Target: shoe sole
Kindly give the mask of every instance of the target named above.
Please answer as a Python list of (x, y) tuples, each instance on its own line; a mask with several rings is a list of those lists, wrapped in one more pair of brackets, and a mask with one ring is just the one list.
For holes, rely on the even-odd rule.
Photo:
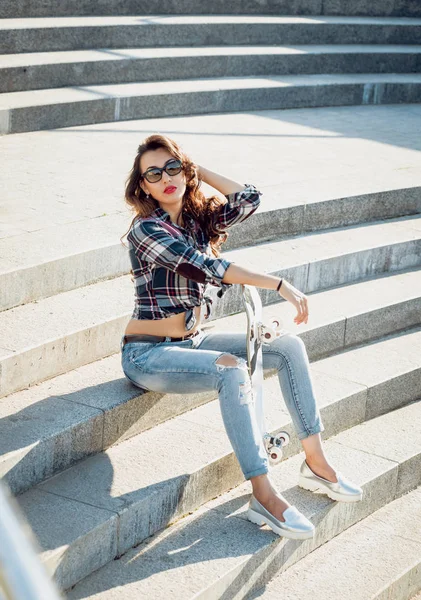
[(361, 501), (363, 494), (349, 495), (340, 494), (333, 491), (326, 487), (321, 483), (317, 483), (310, 481), (300, 479), (298, 485), (302, 488), (311, 491), (321, 490), (322, 492), (326, 494), (333, 500), (347, 502), (354, 502)]
[(287, 530), (277, 526), (272, 522), (268, 519), (252, 509), (248, 509), (248, 514), (247, 516), (249, 521), (260, 526), (265, 524), (269, 526), (275, 533), (281, 536), (292, 539), (308, 539), (314, 537), (315, 530), (307, 531), (309, 532)]

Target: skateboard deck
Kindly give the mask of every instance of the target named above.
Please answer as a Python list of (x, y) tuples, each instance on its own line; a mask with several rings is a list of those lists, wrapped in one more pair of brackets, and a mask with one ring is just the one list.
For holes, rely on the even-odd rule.
[(289, 433), (282, 431), (275, 435), (270, 434), (267, 430), (264, 407), (264, 396), (263, 384), (264, 380), (263, 371), (263, 362), (262, 345), (263, 341), (270, 343), (277, 337), (280, 325), (280, 321), (276, 321), (272, 324), (276, 327), (265, 326), (262, 322), (263, 311), (260, 296), (257, 290), (254, 286), (246, 285), (242, 285), (242, 296), (247, 318), (247, 333), (246, 338), (247, 360), (252, 386), (252, 392), (255, 405), (256, 417), (265, 445), (265, 447), (271, 461), (276, 462), (282, 457), (282, 446), (286, 446), (289, 441)]
[(263, 404), (263, 380), (264, 382), (263, 369), (262, 344), (259, 333), (260, 325), (262, 321), (262, 304), (257, 289), (248, 285), (242, 286), (243, 300), (247, 318), (247, 359), (252, 386), (252, 391), (255, 404), (257, 419), (262, 435), (266, 432), (266, 425)]

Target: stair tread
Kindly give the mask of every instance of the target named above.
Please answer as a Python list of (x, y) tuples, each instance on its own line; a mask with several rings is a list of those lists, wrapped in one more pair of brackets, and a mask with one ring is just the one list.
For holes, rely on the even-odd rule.
[(149, 82), (67, 87), (4, 93), (0, 95), (0, 110), (17, 109), (32, 106), (39, 106), (89, 101), (117, 98), (147, 96), (163, 94), (205, 92), (227, 90), (239, 90), (284, 87), (324, 85), (376, 84), (383, 83), (410, 83), (417, 84), (421, 83), (421, 74), (413, 73), (384, 73), (358, 74), (334, 74), (276, 75), (261, 77), (241, 77), (205, 78), (184, 80)]
[[(58, 222), (52, 226), (47, 222), (44, 228), (32, 231), (25, 231), (0, 238), (0, 274), (30, 267), (120, 243), (119, 238), (127, 231), (131, 218), (126, 210), (118, 210), (118, 203), (113, 195), (109, 205), (105, 201), (97, 206), (67, 204), (59, 206), (56, 199), (44, 207)], [(346, 189), (349, 198), (360, 195), (369, 196), (379, 193), (421, 189), (421, 179), (415, 166), (406, 168), (403, 174), (399, 167), (379, 176), (374, 175), (371, 168), (366, 172), (360, 172), (357, 179), (355, 170), (349, 175), (343, 174), (340, 178), (334, 175), (318, 180), (316, 190), (313, 180), (283, 182), (281, 192), (278, 186), (270, 185), (257, 185), (263, 193), (263, 200), (257, 214), (272, 211), (278, 212), (280, 218), (292, 207), (321, 204), (327, 202), (333, 207), (346, 197), (343, 193)], [(28, 226), (34, 226), (34, 218), (27, 218)], [(31, 247), (31, 253), (22, 252), (22, 247)], [(334, 196), (342, 190), (342, 197)], [(401, 184), (406, 184), (405, 188), (400, 188)], [(19, 219), (19, 227), (23, 219)], [(108, 211), (105, 215), (104, 209)]]
[[(48, 405), (57, 398), (68, 399), (83, 405), (102, 410), (108, 410), (139, 395), (139, 390), (127, 382), (121, 369), (119, 353), (99, 360), (2, 398), (0, 402), (0, 414), (5, 429), (9, 427), (6, 422), (8, 416), (16, 420), (21, 435), (29, 435), (32, 440), (34, 431), (31, 424), (16, 419), (15, 413), (27, 409), (31, 406), (34, 411), (42, 411), (41, 404)], [(270, 322), (270, 317), (275, 316), (284, 320), (284, 328), (305, 338), (306, 332), (319, 329), (332, 323), (346, 320), (350, 323), (353, 317), (421, 297), (421, 279), (419, 270), (395, 274), (325, 291), (309, 294), (310, 319), (307, 325), (298, 326), (293, 322), (294, 308), (285, 302), (264, 307), (263, 314), (265, 321)], [(218, 319), (203, 327), (205, 331), (215, 332), (222, 331), (243, 331), (245, 326), (245, 315), (242, 313)], [(52, 426), (52, 432), (56, 431), (57, 425), (54, 421), (48, 423), (48, 427)], [(332, 360), (328, 358), (325, 363), (319, 361), (317, 365), (329, 365)], [(344, 360), (343, 368), (347, 369), (349, 357)], [(110, 292), (106, 305), (112, 303)], [(104, 385), (109, 387), (108, 393), (103, 392)], [(383, 369), (376, 373), (382, 378)], [(367, 345), (367, 352), (371, 352), (371, 346)], [(334, 376), (337, 366), (331, 369)], [(7, 448), (6, 437), (2, 438)], [(122, 284), (117, 279), (114, 284)], [(93, 320), (88, 311), (88, 319)], [(412, 361), (417, 361), (414, 354)], [(68, 406), (75, 409), (72, 403)], [(317, 366), (313, 365), (313, 369), (317, 370)], [(42, 428), (47, 424), (39, 424)], [(335, 364), (339, 362), (337, 357)]]
[(302, 23), (316, 26), (321, 23), (371, 25), (399, 25), (403, 27), (407, 25), (421, 25), (421, 19), (409, 17), (379, 17), (343, 16), (283, 16), (261, 15), (193, 15), (189, 16), (185, 15), (180, 16), (168, 15), (135, 15), (133, 16), (95, 16), (31, 18), (8, 18), (0, 19), (0, 30), (25, 29), (32, 28), (47, 29), (59, 27), (82, 27), (128, 25), (145, 25), (156, 24), (171, 25), (188, 24), (197, 25), (201, 24), (224, 23), (235, 24), (239, 23), (252, 24), (258, 23), (283, 24)]
[(314, 588), (320, 597), (329, 597), (334, 589), (340, 589), (343, 600), (369, 600), (398, 581), (404, 574), (421, 565), (421, 488), (417, 488), (378, 510), (305, 557), (295, 565), (269, 582), (264, 590), (259, 590), (250, 599), (268, 600), (279, 598), (280, 593), (291, 600), (310, 600), (314, 598)]
[[(246, 171), (264, 194), (258, 212), (264, 211), (266, 206), (276, 204), (280, 207), (382, 191), (421, 185), (420, 144), (416, 132), (421, 113), (421, 105), (393, 106), (344, 107), (263, 111), (247, 114), (209, 115), (111, 123), (6, 136), (2, 140), (5, 168), (0, 181), (4, 189), (2, 221), (0, 225), (0, 273), (92, 249), (97, 238), (98, 246), (112, 242), (117, 244), (131, 222), (122, 197), (122, 183), (132, 160), (132, 148), (151, 131), (161, 131), (175, 138), (204, 164), (211, 162), (216, 171), (224, 172), (225, 166), (234, 151), (239, 155), (238, 164), (231, 164), (233, 178), (241, 182)], [(112, 152), (115, 157), (104, 174), (102, 161), (95, 157)], [(16, 183), (17, 164), (25, 165), (25, 175)], [(202, 130), (207, 140), (205, 149), (197, 132)], [(216, 191), (204, 184), (204, 194), (209, 195)], [(40, 192), (35, 202), (32, 191), (34, 184)], [(398, 120), (400, 124), (399, 132), (389, 124)], [(283, 152), (277, 152), (278, 139), (282, 139)], [(267, 161), (270, 156), (271, 170), (261, 168)], [(259, 153), (251, 152), (257, 139), (259, 144)], [(62, 176), (63, 168), (69, 173), (64, 185)], [(29, 157), (24, 150), (29, 144), (33, 150)], [(49, 171), (48, 182), (44, 176), (46, 163)], [(238, 144), (239, 138), (246, 142), (241, 149)], [(22, 248), (31, 248), (30, 252), (22, 252)], [(370, 154), (369, 166), (365, 157)], [(67, 157), (70, 148), (72, 160)], [(232, 134), (225, 135), (228, 127)]]
[[(9, 471), (14, 460), (18, 460), (21, 454), (45, 441), (88, 422), (99, 429), (98, 451), (109, 444), (132, 436), (142, 427), (147, 428), (180, 414), (186, 420), (202, 424), (204, 414), (208, 423), (220, 428), (217, 401), (212, 402), (217, 392), (202, 394), (186, 403), (182, 395), (172, 394), (161, 395), (150, 392), (145, 396), (124, 378), (118, 353), (5, 397), (0, 402), (0, 461), (3, 465), (3, 475)], [(380, 385), (393, 377), (398, 381), (408, 373), (415, 375), (421, 366), (419, 355), (413, 351), (420, 334), (415, 331), (387, 340), (368, 344), (357, 350), (347, 351), (333, 357), (312, 362), (311, 369), (321, 396), (329, 398), (340, 390), (344, 392), (367, 386)], [(264, 307), (264, 317), (269, 323), (271, 314), (284, 319), (284, 328), (306, 337), (306, 331), (321, 329), (346, 320), (350, 329), (353, 317), (399, 302), (404, 302), (413, 297), (421, 297), (419, 271), (388, 276), (310, 295), (311, 323), (301, 328), (292, 323), (292, 308), (285, 303)], [(208, 326), (210, 331), (243, 331), (245, 316), (240, 314), (217, 320)], [(268, 394), (277, 394), (277, 381), (270, 377), (265, 383)], [(127, 404), (127, 419), (121, 424), (122, 416), (113, 418), (113, 414)], [(204, 402), (210, 404), (198, 410), (191, 408)], [(107, 435), (103, 442), (102, 427)], [(275, 420), (279, 412), (279, 406), (274, 413)], [(61, 417), (51, 419), (51, 413)]]
[[(280, 595), (291, 600), (310, 600), (314, 598), (314, 590), (317, 589), (317, 597), (332, 597), (332, 590), (340, 589), (343, 600), (369, 600), (421, 565), (421, 529), (415, 527), (421, 518), (421, 487), (414, 490), (380, 508), (306, 555), (247, 598), (263, 600), (277, 600)], [(258, 533), (232, 519), (232, 528), (216, 512), (205, 508), (160, 534), (90, 576), (68, 593), (69, 600), (88, 599), (105, 600), (118, 597), (122, 600), (133, 597), (133, 593), (157, 594), (171, 591), (171, 598), (192, 598), (197, 590), (205, 592), (209, 585), (208, 578), (213, 584), (224, 566), (226, 575), (240, 559), (244, 570), (253, 556), (253, 544), (245, 542), (248, 536), (252, 537), (257, 545)], [(233, 540), (229, 532), (235, 525), (240, 530)], [(200, 525), (201, 520), (208, 525), (207, 529)], [(210, 528), (212, 515), (215, 527)], [(262, 539), (259, 549), (265, 544)], [(413, 585), (418, 585), (414, 578)]]
[(417, 54), (421, 53), (421, 45), (375, 44), (352, 44), (316, 45), (248, 46), (226, 46), (147, 48), (114, 48), (110, 49), (59, 51), (12, 54), (0, 55), (0, 68), (11, 68), (52, 64), (58, 64), (107, 61), (120, 61), (137, 59), (173, 57), (200, 56), (282, 55), (319, 54), (383, 54), (392, 53)]
[[(0, 273), (5, 273), (64, 258), (108, 246), (114, 242), (116, 244), (128, 228), (130, 220), (125, 212), (117, 212), (114, 206), (114, 211), (103, 216), (89, 217), (81, 213), (79, 219), (48, 227), (34, 231), (22, 233), (0, 239)], [(73, 209), (73, 220), (76, 206), (69, 207), (69, 219), (72, 219), (70, 213)], [(22, 247), (32, 248), (30, 253), (22, 252)], [(98, 212), (104, 208), (98, 207)]]
[[(125, 276), (114, 279), (103, 281), (0, 312), (0, 329), (3, 334), (2, 351), (0, 348), (0, 359), (32, 347), (37, 347), (44, 341), (62, 338), (66, 334), (111, 318), (115, 315), (123, 316), (133, 309), (133, 285), (129, 276)], [(313, 263), (330, 257), (356, 253), (370, 248), (381, 247), (421, 239), (421, 217), (416, 216), (354, 227), (340, 228), (336, 230), (305, 235), (278, 242), (268, 242), (251, 247), (228, 251), (223, 255), (228, 260), (248, 265), (252, 269), (261, 269), (264, 264), (264, 272), (274, 272), (301, 264)], [(107, 303), (103, 302), (103, 297), (107, 297)], [(68, 306), (72, 306), (72, 311), (68, 311)]]
[[(108, 457), (101, 455), (67, 471), (21, 496), (20, 500), (41, 539), (44, 560), (56, 552), (52, 550), (72, 540), (73, 530), (69, 529), (65, 540), (46, 525), (45, 518), (35, 522), (35, 515), (41, 511), (35, 502), (41, 491), (52, 494), (51, 503), (57, 507), (61, 499), (66, 506), (70, 500), (114, 512), (123, 513), (131, 501), (144, 501), (147, 494), (159, 493), (160, 488), (152, 483), (152, 464), (159, 464), (164, 473), (158, 479), (169, 485), (172, 480), (193, 472), (195, 455), (208, 462), (209, 433), (199, 437), (191, 423), (187, 431), (186, 425), (177, 431), (174, 425), (169, 430), (173, 444), (167, 449), (169, 461), (165, 468), (164, 448), (158, 461), (150, 455), (154, 453), (151, 437), (140, 445), (138, 437), (119, 445), (107, 452)], [(404, 461), (419, 460), (420, 452), (421, 414), (419, 401), (357, 426), (325, 441), (326, 453), (338, 469), (359, 485), (364, 485), (382, 473), (391, 473)], [(229, 540), (231, 549), (237, 547), (238, 552), (221, 555), (211, 571), (205, 574), (200, 558), (201, 546), (196, 550), (193, 544), (192, 568), (195, 577), (182, 578), (189, 587), (193, 578), (195, 588), (198, 593), (202, 586), (206, 587), (251, 556), (246, 538), (254, 548), (252, 555), (272, 543), (277, 536), (246, 524), (245, 503), (249, 497), (249, 481), (202, 506), (189, 520), (214, 515), (217, 521), (209, 534), (209, 520), (203, 519), (204, 533), (214, 547), (219, 547), (224, 528), (220, 531), (220, 526), (228, 522), (234, 523), (247, 547), (232, 545), (233, 539)], [(172, 579), (163, 563), (173, 554), (178, 558), (176, 550), (181, 545), (177, 533), (186, 526), (182, 522), (167, 529), (127, 554), (122, 560), (112, 562), (86, 580), (85, 585), (91, 581), (104, 582), (104, 571), (116, 582), (126, 575), (130, 558), (143, 555), (143, 549), (150, 545), (156, 548), (153, 564), (150, 560), (132, 561), (136, 573), (131, 581), (138, 592), (146, 586), (161, 586), (163, 580)], [(302, 453), (286, 460), (272, 470), (272, 477), (277, 488), (300, 510), (309, 518), (333, 504), (324, 494), (303, 493), (295, 488), (298, 469), (303, 459)], [(159, 539), (168, 537), (176, 539), (174, 545), (158, 544)], [(181, 597), (185, 597), (186, 589), (180, 579), (178, 588)], [(48, 498), (44, 498), (43, 514), (48, 514)], [(212, 441), (215, 445), (220, 440), (213, 430)], [(177, 455), (182, 444), (183, 466)], [(375, 452), (371, 451), (374, 443), (382, 447)], [(224, 443), (218, 454), (227, 449)], [(178, 582), (179, 574), (172, 570)], [(398, 446), (400, 458), (396, 460)], [(128, 585), (127, 592), (134, 589)], [(392, 435), (397, 430), (400, 436)]]
[[(421, 518), (421, 488), (406, 493), (421, 482), (421, 400), (412, 400), (421, 371), (421, 322), (414, 327), (416, 310), (421, 306), (420, 267), (395, 273), (393, 269), (413, 267), (420, 256), (421, 216), (391, 218), (392, 197), (378, 196), (371, 212), (363, 210), (361, 220), (387, 219), (223, 252), (226, 259), (273, 272), (305, 265), (311, 312), (308, 326), (295, 326), (293, 307), (284, 301), (264, 308), (265, 318), (276, 311), (290, 331), (326, 345), (329, 332), (339, 354), (312, 361), (311, 373), (330, 436), (324, 447), (335, 465), (352, 480), (365, 487), (365, 502), (351, 507), (295, 487), (302, 454), (292, 456), (273, 469), (274, 482), (300, 510), (320, 524), (317, 541), (323, 545), (307, 556), (308, 547), (300, 544), (304, 562), (294, 565), (301, 553), (279, 551), (279, 537), (246, 521), (249, 482), (225, 492), (238, 478), (215, 391), (180, 402), (183, 395), (143, 394), (124, 377), (116, 346), (133, 307), (133, 284), (118, 260), (117, 246), (129, 223), (116, 170), (123, 172), (128, 157), (123, 151), (100, 181), (109, 195), (101, 201), (101, 215), (88, 194), (102, 197), (94, 166), (84, 193), (67, 202), (72, 185), (61, 180), (63, 169), (48, 141), (69, 134), (80, 147), (79, 161), (83, 162), (84, 150), (97, 157), (83, 136), (102, 131), (101, 163), (106, 153), (105, 139), (114, 127), (127, 147), (129, 129), (138, 142), (140, 130), (163, 131), (161, 125), (175, 122), (150, 119), (67, 129), (24, 139), (35, 143), (18, 170), (20, 209), (12, 192), (5, 207), (6, 225), (0, 223), (0, 283), (23, 277), (36, 302), (28, 303), (12, 286), (0, 317), (0, 387), (1, 394), (22, 389), (0, 399), (0, 473), (34, 486), (17, 498), (37, 537), (42, 558), (66, 589), (87, 575), (70, 593), (69, 599), (154, 597), (159, 593), (176, 598), (216, 598), (257, 581), (267, 565), (272, 577), (280, 560), (292, 565), (261, 597), (275, 598), (277, 584), (288, 597), (305, 599), (295, 588), (303, 567), (310, 583), (306, 592), (314, 597), (315, 580), (310, 579), (314, 558), (326, 563), (317, 576), (323, 584), (341, 559), (356, 570), (353, 599), (358, 600), (358, 577), (367, 574), (373, 593), (421, 562), (421, 535), (411, 521)], [(314, 54), (421, 54), (421, 45), (404, 45), (403, 33), (416, 37), (421, 18), (314, 16), (136, 15), (121, 17), (69, 17), (0, 19), (0, 30), (17, 50), (70, 46), (85, 36), (96, 49), (109, 33), (108, 44), (124, 44), (123, 35), (149, 33), (145, 46), (166, 29), (169, 43), (185, 43), (184, 32), (198, 28), (200, 40), (209, 32), (244, 31), (257, 24), (257, 44), (265, 32), (309, 31), (319, 24), (324, 36), (363, 29), (362, 37), (385, 40), (397, 33), (402, 44), (250, 46), (100, 49), (0, 55), (0, 70), (51, 66), (92, 64), (172, 57), (216, 57)], [(69, 124), (76, 120), (58, 121), (66, 111), (87, 110), (83, 122), (104, 102), (116, 119), (139, 115), (119, 109), (145, 100), (178, 103), (190, 94), (212, 98), (270, 92), (270, 88), (313, 86), (364, 86), (363, 103), (372, 101), (373, 89), (409, 90), (406, 99), (413, 103), (421, 80), (418, 72), (240, 77), (63, 87), (0, 94), (0, 123), (3, 134), (34, 126)], [(417, 143), (402, 139), (394, 144), (405, 148), (396, 163), (389, 159), (392, 143), (384, 131), (366, 130), (360, 120), (358, 130), (314, 125), (317, 137), (367, 138), (369, 162), (373, 174), (369, 184), (381, 192), (413, 184), (412, 193), (393, 196), (404, 215), (416, 212), (415, 189), (421, 189), (416, 160)], [(351, 208), (345, 205), (346, 174), (335, 172), (336, 184), (320, 171), (321, 155), (307, 166), (309, 177), (301, 186), (302, 169), (281, 187), (278, 166), (271, 163), (263, 192), (283, 188), (261, 208), (293, 222), (291, 209), (307, 205), (332, 199), (332, 219), (339, 217), (341, 194), (346, 218)], [(310, 290), (333, 284), (314, 263), (324, 261), (345, 282), (337, 256), (357, 255), (355, 274), (351, 260), (342, 260), (354, 278), (372, 274), (363, 252), (373, 247), (386, 250), (367, 254), (377, 273), (382, 267), (390, 273), (316, 293)], [(293, 430), (289, 413), (281, 401), (277, 377), (265, 379), (266, 414), (269, 430), (280, 425)], [(383, 577), (357, 569), (362, 547), (368, 557), (373, 539), (392, 551), (376, 558)], [(30, 177), (41, 159), (58, 211), (45, 210), (39, 181)], [(211, 331), (244, 331), (244, 313), (203, 323)], [(350, 190), (360, 189), (370, 204), (367, 182), (345, 156)], [(274, 128), (279, 111), (267, 111), (266, 136), (280, 137)], [(45, 167), (45, 155), (36, 158), (36, 139), (43, 139), (53, 160)], [(53, 287), (61, 265), (70, 270), (59, 294)], [(66, 159), (68, 181), (76, 164), (70, 143)], [(351, 349), (354, 328), (369, 341)], [(216, 311), (225, 314), (233, 311), (228, 294)], [(335, 167), (338, 155), (327, 140), (326, 156)], [(111, 560), (131, 547), (132, 534), (142, 543), (118, 560)], [(284, 147), (285, 177), (294, 158)], [(109, 256), (110, 273), (94, 267)], [(26, 365), (29, 377), (10, 383)], [(85, 288), (72, 272), (87, 273)], [(46, 287), (35, 285), (44, 267)], [(287, 452), (296, 453), (299, 441), (293, 438)], [(399, 520), (395, 505), (409, 513)], [(291, 134), (301, 144), (307, 133)], [(110, 173), (120, 187), (106, 184)], [(194, 134), (204, 117), (194, 118)], [(51, 113), (53, 121), (43, 122), (44, 114)], [(384, 214), (376, 207), (385, 198)], [(7, 223), (8, 213), (14, 214), (12, 227)], [(24, 141), (18, 135), (6, 145)], [(383, 267), (379, 254), (390, 259)], [(357, 107), (358, 120), (366, 107)], [(314, 185), (323, 176), (327, 184)]]
[[(128, 439), (74, 465), (33, 488), (58, 494), (108, 510), (115, 510), (122, 505), (118, 495), (133, 494), (135, 498), (150, 494), (158, 483), (193, 472), (224, 454), (233, 452), (222, 421), (218, 398)], [(311, 365), (311, 371), (316, 373), (316, 379), (330, 389), (319, 402), (320, 408), (338, 399), (338, 379), (342, 378), (345, 389), (361, 390), (366, 386), (372, 386), (407, 372), (420, 371), (420, 358), (413, 357), (413, 348), (420, 344), (421, 330), (413, 332), (346, 352), (359, 363), (362, 372), (356, 381), (352, 369), (348, 378), (346, 371), (332, 376), (338, 356), (332, 357), (319, 366), (319, 360)], [(363, 443), (375, 453), (386, 450), (389, 460), (401, 460), (404, 453), (413, 452), (420, 448), (421, 427), (415, 426), (421, 417), (420, 406), (409, 404), (405, 409), (399, 409), (358, 425), (362, 436), (380, 422), (395, 424), (396, 432), (406, 425), (406, 415), (400, 423), (396, 416), (412, 414), (411, 425), (414, 429), (414, 435), (403, 444), (400, 434), (388, 442), (383, 438), (368, 439)], [(279, 403), (279, 383), (275, 377), (265, 380), (265, 409), (269, 430), (276, 424), (284, 426), (291, 420), (283, 401)], [(352, 428), (338, 434), (347, 446), (360, 448), (361, 438)], [(389, 364), (388, 372), (374, 373), (380, 359)], [(106, 484), (110, 467), (114, 475), (112, 495)], [(92, 485), (94, 473), (98, 485)], [(171, 444), (165, 445), (164, 440), (171, 440)], [(30, 489), (23, 496), (32, 494)], [(126, 500), (130, 505), (130, 495)], [(387, 361), (388, 352), (392, 354)]]

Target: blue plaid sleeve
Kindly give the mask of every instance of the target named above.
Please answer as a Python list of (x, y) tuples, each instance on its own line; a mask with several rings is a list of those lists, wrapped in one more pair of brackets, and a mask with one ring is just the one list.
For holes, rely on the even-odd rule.
[(231, 263), (223, 258), (213, 258), (201, 252), (181, 239), (178, 233), (174, 228), (174, 236), (171, 232), (172, 227), (168, 225), (164, 226), (158, 221), (151, 219), (139, 219), (130, 231), (127, 237), (128, 241), (133, 245), (135, 252), (140, 259), (164, 267), (185, 277), (201, 283), (207, 283), (224, 287), (222, 280), (226, 271)]
[(223, 204), (219, 208), (214, 214), (214, 219), (213, 223), (216, 230), (221, 233), (230, 227), (243, 221), (253, 214), (260, 205), (260, 197), (262, 193), (256, 189), (255, 185), (245, 184), (246, 188), (238, 192), (226, 195), (227, 203)]

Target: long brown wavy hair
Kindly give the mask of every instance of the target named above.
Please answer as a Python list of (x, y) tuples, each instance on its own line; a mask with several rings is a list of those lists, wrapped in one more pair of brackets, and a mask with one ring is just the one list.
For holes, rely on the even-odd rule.
[(206, 197), (200, 190), (201, 180), (198, 176), (198, 166), (188, 157), (177, 143), (166, 135), (154, 134), (145, 139), (139, 146), (132, 168), (126, 181), (125, 200), (128, 205), (135, 215), (127, 231), (120, 240), (129, 232), (136, 219), (148, 217), (160, 204), (152, 197), (146, 195), (140, 185), (141, 174), (140, 167), (140, 158), (147, 151), (162, 148), (166, 149), (175, 158), (181, 160), (186, 180), (186, 188), (183, 200), (180, 216), (188, 215), (196, 220), (209, 238), (211, 249), (215, 257), (219, 257), (221, 245), (225, 242), (228, 237), (227, 233), (220, 234), (213, 229), (211, 215), (225, 202), (216, 196)]

